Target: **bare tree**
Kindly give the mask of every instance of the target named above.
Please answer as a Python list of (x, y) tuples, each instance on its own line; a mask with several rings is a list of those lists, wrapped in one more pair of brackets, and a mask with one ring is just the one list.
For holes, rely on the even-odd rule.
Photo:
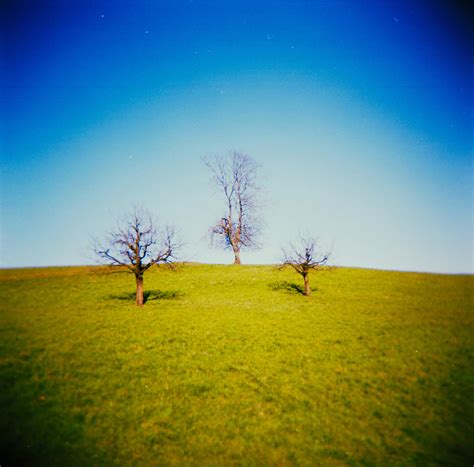
[(144, 292), (143, 277), (145, 272), (153, 265), (166, 264), (171, 265), (172, 261), (176, 259), (175, 255), (178, 245), (175, 240), (175, 234), (173, 229), (169, 227), (159, 228), (149, 212), (135, 208), (132, 212), (128, 213), (118, 222), (115, 230), (109, 233), (104, 242), (100, 243), (96, 241), (95, 254), (111, 266), (122, 266), (135, 275), (136, 283), (136, 305), (141, 307), (144, 303)]
[(257, 238), (260, 233), (260, 220), (257, 215), (259, 194), (259, 187), (257, 181), (258, 164), (249, 155), (233, 151), (227, 157), (217, 156), (203, 160), (211, 172), (213, 180), (224, 195), (226, 205), (224, 214), (221, 218), (210, 230), (213, 239), (217, 239), (223, 247), (232, 249), (234, 256), (234, 264), (241, 264), (240, 253), (242, 248), (258, 248)]
[(288, 249), (283, 249), (283, 256), (282, 267), (290, 266), (299, 274), (304, 278), (304, 295), (308, 296), (311, 294), (311, 290), (309, 282), (309, 273), (313, 270), (320, 270), (325, 265), (326, 265), (329, 258), (329, 253), (322, 254), (317, 251), (316, 241), (312, 238), (301, 237), (299, 245), (295, 246), (291, 243)]

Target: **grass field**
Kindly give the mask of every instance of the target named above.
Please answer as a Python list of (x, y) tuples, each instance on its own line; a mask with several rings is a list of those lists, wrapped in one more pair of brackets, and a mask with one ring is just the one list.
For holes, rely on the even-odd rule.
[(1, 270), (1, 465), (68, 465), (119, 464), (250, 465), (472, 465), (474, 461), (473, 434), (473, 277), (404, 273), (341, 268), (312, 275), (313, 296), (301, 296), (299, 276), (267, 266), (185, 265), (174, 271), (156, 269), (144, 275), (148, 299), (143, 310), (134, 306), (134, 281), (131, 275), (98, 267)]

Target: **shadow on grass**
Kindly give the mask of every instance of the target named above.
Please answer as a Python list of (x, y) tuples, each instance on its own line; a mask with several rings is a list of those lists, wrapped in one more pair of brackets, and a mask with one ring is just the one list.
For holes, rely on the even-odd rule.
[(279, 282), (274, 282), (269, 284), (269, 288), (274, 291), (284, 291), (296, 294), (299, 294), (304, 295), (304, 290), (303, 286), (298, 285), (298, 284), (286, 281), (277, 281)]
[[(176, 290), (172, 291), (152, 290), (148, 290), (144, 292), (144, 303), (155, 300), (161, 300), (174, 299), (179, 298), (184, 295), (182, 291)], [(127, 293), (113, 295), (108, 295), (107, 298), (111, 300), (134, 301), (136, 296), (136, 292), (131, 292)]]
[(85, 408), (81, 405), (75, 415), (64, 409), (63, 398), (56, 384), (41, 374), (44, 369), (37, 359), (38, 352), (33, 349), (27, 350), (27, 343), (8, 340), (9, 364), (0, 366), (0, 378), (4, 384), (0, 396), (0, 405), (2, 409), (2, 416), (0, 422), (0, 429), (2, 433), (0, 440), (1, 464), (6, 466), (77, 465), (107, 465), (108, 459), (100, 451), (95, 449), (98, 440), (86, 437)]

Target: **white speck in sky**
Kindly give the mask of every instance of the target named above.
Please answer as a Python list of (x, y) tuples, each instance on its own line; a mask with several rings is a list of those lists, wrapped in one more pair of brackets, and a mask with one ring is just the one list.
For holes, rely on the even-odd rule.
[(291, 49), (294, 49), (295, 48), (294, 45), (291, 45)]
[(100, 17), (103, 18), (104, 18), (104, 14), (101, 14)]
[(198, 51), (194, 51), (194, 54), (197, 55), (198, 53)]
[(145, 34), (149, 34), (149, 31), (147, 30), (144, 31)]

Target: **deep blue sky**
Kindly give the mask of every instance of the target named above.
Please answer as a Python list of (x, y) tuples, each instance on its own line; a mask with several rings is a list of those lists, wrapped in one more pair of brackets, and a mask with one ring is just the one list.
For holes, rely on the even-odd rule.
[(236, 149), (249, 153), (261, 164), (266, 203), (263, 249), (242, 256), (244, 262), (270, 263), (279, 261), (280, 247), (303, 232), (310, 232), (332, 247), (335, 264), (384, 268), (446, 272), (472, 272), (473, 49), (472, 13), (464, 2), (322, 0), (294, 1), (45, 1), (2, 2), (1, 128), (2, 132), (2, 266), (74, 264), (91, 263), (87, 254), (90, 235), (103, 234), (121, 211), (137, 203), (155, 212), (165, 222), (176, 224), (187, 246), (182, 257), (193, 261), (231, 262), (231, 254), (210, 248), (205, 232), (222, 215), (219, 194), (212, 189), (200, 157)]

